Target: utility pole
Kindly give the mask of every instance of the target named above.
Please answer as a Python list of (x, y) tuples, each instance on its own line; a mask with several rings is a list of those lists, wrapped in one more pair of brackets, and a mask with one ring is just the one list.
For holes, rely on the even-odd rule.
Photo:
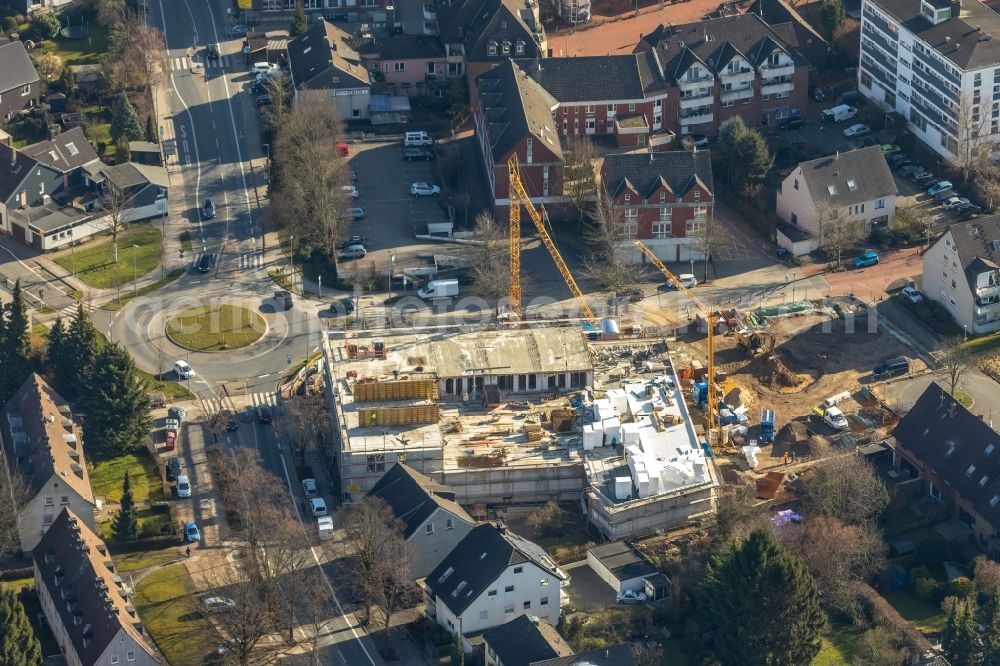
[(133, 280), (134, 290), (133, 292), (134, 296), (137, 296), (137, 273), (136, 252), (138, 245), (134, 244), (132, 245), (133, 253)]

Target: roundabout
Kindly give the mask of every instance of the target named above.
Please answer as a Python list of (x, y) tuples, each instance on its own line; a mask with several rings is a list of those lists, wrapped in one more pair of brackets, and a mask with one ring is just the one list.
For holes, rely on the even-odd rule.
[(171, 317), (165, 324), (165, 332), (168, 339), (177, 346), (196, 352), (216, 352), (237, 349), (247, 346), (261, 339), (269, 329), (263, 317), (247, 308), (227, 303), (214, 303), (188, 308)]

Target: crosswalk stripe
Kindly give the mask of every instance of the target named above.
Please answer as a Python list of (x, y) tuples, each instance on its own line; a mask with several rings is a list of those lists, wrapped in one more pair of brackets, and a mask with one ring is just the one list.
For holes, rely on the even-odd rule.
[[(275, 408), (278, 404), (278, 399), (277, 392), (256, 392), (250, 394), (250, 408), (253, 409), (264, 404)], [(209, 410), (209, 414), (217, 414), (229, 408), (223, 400), (217, 397), (203, 397), (201, 399), (202, 404), (205, 409)]]
[(248, 269), (257, 268), (263, 266), (263, 254), (259, 253), (245, 253), (240, 256), (240, 269)]

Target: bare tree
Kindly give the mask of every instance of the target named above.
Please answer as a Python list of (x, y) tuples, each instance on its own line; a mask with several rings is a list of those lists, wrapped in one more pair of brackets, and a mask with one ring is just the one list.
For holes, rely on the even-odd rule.
[(959, 384), (968, 371), (976, 366), (976, 357), (964, 346), (962, 337), (956, 336), (946, 341), (945, 345), (937, 352), (936, 357), (940, 367), (939, 371), (947, 384), (950, 395), (954, 396)]
[(878, 477), (869, 463), (859, 454), (846, 454), (831, 460), (816, 469), (816, 476), (803, 486), (802, 505), (807, 514), (831, 516), (850, 526), (874, 521), (888, 505), (889, 497), (885, 485)]
[(695, 250), (704, 263), (703, 268), (703, 281), (707, 282), (709, 278), (709, 266), (720, 248), (725, 245), (725, 239), (721, 232), (721, 227), (715, 224), (714, 217), (706, 211), (705, 216), (700, 220), (693, 220), (694, 226), (693, 237), (697, 239), (694, 245)]
[(285, 407), (288, 413), (288, 418), (282, 420), (282, 430), (289, 441), (299, 460), (299, 465), (304, 465), (306, 452), (311, 448), (320, 446), (330, 434), (330, 427), (325, 408), (325, 402), (322, 395), (307, 395), (293, 398), (285, 402)]
[(17, 522), (19, 512), (29, 498), (29, 489), (20, 472), (16, 469), (11, 470), (8, 465), (4, 465), (3, 477), (5, 489), (9, 494), (0, 501), (0, 561), (20, 551), (21, 546)]
[(511, 283), (511, 275), (509, 265), (509, 238), (507, 230), (501, 228), (489, 213), (484, 212), (477, 215), (475, 219), (475, 237), (479, 244), (474, 247), (471, 272), (472, 280), (478, 294), (484, 298), (498, 315), (501, 302), (508, 297)]
[(960, 167), (964, 183), (968, 184), (971, 176), (975, 173), (977, 163), (982, 159), (983, 149), (990, 150), (991, 141), (989, 141), (991, 116), (989, 112), (992, 101), (988, 101), (984, 104), (975, 104), (973, 99), (966, 94), (962, 94), (955, 109), (956, 113), (957, 125), (955, 131), (954, 144), (946, 147), (951, 149), (955, 155), (955, 162)]
[(578, 214), (582, 217), (584, 209), (597, 195), (597, 181), (594, 162), (596, 155), (594, 144), (588, 137), (579, 135), (569, 135), (563, 142), (563, 155), (562, 170), (563, 194), (577, 210)]
[(263, 115), (272, 128), (279, 128), (283, 126), (285, 117), (289, 110), (289, 102), (292, 92), (291, 78), (283, 72), (268, 77), (263, 86), (273, 104), (264, 108)]
[(127, 9), (126, 0), (97, 0), (97, 13), (98, 21), (106, 27), (112, 27), (120, 19)]
[(34, 52), (31, 57), (33, 64), (41, 79), (47, 84), (58, 79), (63, 71), (63, 63), (61, 59), (57, 54), (50, 52)]
[(665, 663), (663, 647), (657, 642), (650, 640), (633, 643), (632, 650), (632, 655), (635, 666), (660, 666)]
[(993, 158), (991, 144), (983, 143), (977, 146), (971, 166), (974, 184), (982, 195), (988, 210), (993, 210), (1000, 201), (1000, 165)]
[(591, 211), (589, 224), (584, 231), (584, 238), (591, 253), (584, 260), (581, 275), (595, 282), (600, 288), (617, 294), (626, 288), (639, 282), (645, 267), (632, 264), (629, 260), (636, 231), (634, 223), (627, 222), (621, 209), (615, 206), (613, 201), (606, 197), (601, 197)]
[(379, 556), (373, 566), (365, 571), (361, 580), (364, 593), (379, 609), (382, 615), (383, 638), (388, 646), (390, 625), (393, 614), (402, 609), (410, 607), (418, 601), (418, 590), (412, 579), (412, 555), (410, 546), (405, 540), (401, 527), (397, 526), (384, 534), (379, 541)]
[(119, 256), (118, 251), (118, 236), (128, 228), (129, 218), (128, 214), (132, 203), (132, 195), (126, 188), (121, 186), (106, 176), (102, 189), (99, 202), (104, 214), (96, 223), (102, 230), (107, 232), (111, 237), (113, 248), (113, 262), (117, 265)]
[(301, 247), (319, 249), (336, 265), (336, 245), (346, 230), (346, 209), (350, 204), (350, 197), (341, 190), (347, 183), (346, 160), (337, 158), (336, 143), (343, 138), (343, 124), (334, 107), (325, 95), (317, 91), (303, 91), (298, 97), (277, 131), (274, 148), (273, 160), (275, 164), (274, 201), (279, 202), (276, 212), (287, 230), (294, 235)]
[(148, 25), (138, 17), (130, 25), (131, 35), (126, 51), (126, 55), (135, 62), (134, 73), (136, 79), (134, 83), (141, 86), (146, 90), (162, 82), (164, 78), (170, 70), (169, 60), (166, 49), (165, 38), (162, 32), (154, 26)]
[(820, 212), (819, 220), (820, 232), (820, 247), (829, 254), (836, 254), (837, 266), (841, 266), (843, 251), (853, 246), (863, 235), (863, 229), (862, 222), (855, 218), (847, 217), (840, 208), (832, 208)]

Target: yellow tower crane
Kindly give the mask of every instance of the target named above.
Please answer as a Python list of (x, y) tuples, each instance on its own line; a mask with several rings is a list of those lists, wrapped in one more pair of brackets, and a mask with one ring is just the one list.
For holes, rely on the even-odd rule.
[(716, 441), (720, 447), (723, 443), (723, 434), (721, 422), (721, 413), (718, 417), (718, 424), (714, 423), (716, 407), (714, 347), (714, 340), (716, 320), (711, 307), (707, 306), (692, 292), (683, 285), (680, 279), (671, 272), (648, 247), (643, 244), (640, 240), (636, 239), (634, 243), (650, 261), (673, 285), (680, 292), (695, 305), (707, 322), (707, 384), (706, 435), (711, 446), (711, 431), (716, 430)]
[(597, 319), (547, 231), (544, 218), (544, 206), (541, 214), (533, 205), (520, 177), (519, 164), (516, 153), (508, 160), (510, 213), (509, 226), (509, 251), (511, 278), (509, 290), (509, 309), (511, 321), (517, 321), (521, 315), (522, 296), (520, 281), (520, 237), (521, 205), (526, 209), (544, 245), (552, 257), (556, 266), (570, 290), (580, 305), (584, 318), (593, 324)]

